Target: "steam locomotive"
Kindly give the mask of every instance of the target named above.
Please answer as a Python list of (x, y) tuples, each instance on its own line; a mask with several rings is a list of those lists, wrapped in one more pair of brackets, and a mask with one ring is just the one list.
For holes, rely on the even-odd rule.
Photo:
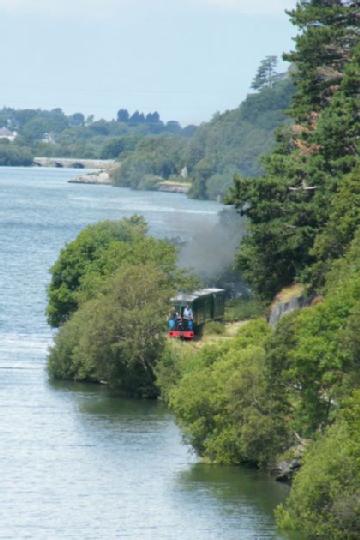
[[(196, 336), (200, 336), (207, 321), (215, 320), (222, 320), (224, 316), (225, 293), (224, 289), (216, 289), (211, 288), (197, 290), (191, 293), (180, 293), (171, 299), (172, 309), (168, 322), (168, 336), (172, 338), (178, 338), (188, 340), (192, 340)], [(188, 318), (184, 317), (184, 311), (186, 307), (191, 308), (192, 314), (192, 318)]]

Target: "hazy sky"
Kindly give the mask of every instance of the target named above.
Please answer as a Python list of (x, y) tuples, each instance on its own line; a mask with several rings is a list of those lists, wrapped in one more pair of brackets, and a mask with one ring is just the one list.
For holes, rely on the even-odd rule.
[(292, 47), (291, 37), (296, 33), (283, 10), (295, 6), (295, 0), (0, 0), (0, 104), (18, 108), (49, 108), (62, 107), (67, 113), (82, 112), (109, 119), (114, 117), (118, 108), (138, 109), (146, 112), (158, 110), (164, 120), (176, 119), (184, 123), (196, 123), (210, 119), (214, 112), (236, 107), (246, 95), (259, 62), (268, 54), (281, 54)]

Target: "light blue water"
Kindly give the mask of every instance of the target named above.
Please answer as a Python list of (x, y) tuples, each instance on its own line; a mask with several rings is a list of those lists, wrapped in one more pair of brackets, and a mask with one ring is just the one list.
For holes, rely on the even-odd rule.
[(213, 539), (236, 540), (281, 538), (275, 531), (272, 515), (273, 508), (285, 495), (286, 489), (257, 472), (231, 467), (219, 467), (200, 464), (184, 443), (170, 413), (159, 403), (122, 400), (110, 395), (106, 389), (94, 386), (63, 384), (49, 385), (45, 369), (47, 348), (51, 340), (51, 332), (45, 321), (46, 288), (49, 278), (48, 270), (64, 243), (73, 239), (83, 226), (101, 219), (116, 219), (136, 213), (144, 214), (154, 235), (190, 237), (197, 226), (216, 224), (219, 205), (213, 202), (191, 201), (180, 195), (138, 192), (102, 186), (87, 186), (66, 183), (76, 172), (67, 170), (25, 169), (0, 169), (0, 538), (32, 538), (36, 539), (81, 538), (182, 539)]

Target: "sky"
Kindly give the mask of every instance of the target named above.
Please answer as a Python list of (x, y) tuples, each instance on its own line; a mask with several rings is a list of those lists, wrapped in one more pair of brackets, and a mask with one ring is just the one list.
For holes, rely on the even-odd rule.
[[(146, 113), (157, 110), (164, 121), (177, 120), (184, 125), (209, 120), (216, 112), (237, 107), (247, 94), (260, 61), (268, 54), (279, 55), (293, 48), (292, 39), (296, 32), (284, 10), (293, 8), (296, 0), (0, 0), (0, 106), (49, 109), (60, 107), (67, 113), (82, 112), (86, 115), (94, 114), (96, 118), (114, 119), (118, 109), (139, 110)], [(282, 70), (286, 70), (286, 64), (280, 63)]]

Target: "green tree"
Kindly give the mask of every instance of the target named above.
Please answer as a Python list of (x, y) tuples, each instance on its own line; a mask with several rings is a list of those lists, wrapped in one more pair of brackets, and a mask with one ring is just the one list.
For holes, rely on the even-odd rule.
[(82, 304), (76, 313), (60, 328), (49, 356), (49, 372), (53, 378), (93, 381), (105, 380), (110, 386), (131, 396), (146, 397), (156, 397), (157, 389), (154, 383), (154, 368), (164, 346), (165, 340), (164, 325), (171, 291), (168, 287), (167, 276), (159, 271), (158, 267), (150, 265), (134, 266), (125, 265), (106, 281), (102, 293), (95, 298)]
[(119, 122), (123, 122), (127, 123), (129, 119), (129, 114), (127, 109), (120, 109), (117, 114), (117, 121)]
[[(173, 365), (168, 350), (157, 368), (159, 376), (158, 383), (165, 386), (165, 392), (169, 397), (169, 402), (189, 440), (199, 454), (215, 462), (228, 463), (240, 463), (245, 462), (264, 465), (288, 444), (288, 435), (283, 417), (277, 413), (267, 381), (264, 345), (269, 333), (269, 327), (264, 321), (258, 320), (247, 324), (234, 339), (210, 346), (206, 346), (186, 360)], [(175, 349), (176, 359), (178, 355)]]
[(113, 138), (109, 140), (104, 144), (104, 145), (101, 152), (101, 158), (104, 159), (111, 159), (118, 158), (121, 153), (123, 152), (124, 148), (124, 142), (123, 138)]
[(51, 269), (51, 281), (48, 292), (49, 300), (47, 312), (49, 323), (53, 326), (58, 326), (66, 321), (69, 317), (78, 307), (78, 300), (77, 295), (82, 279), (93, 262), (98, 259), (103, 251), (114, 241), (123, 242), (130, 242), (139, 237), (143, 238), (146, 231), (146, 224), (142, 218), (134, 217), (117, 222), (106, 221), (86, 227), (73, 242), (69, 243), (61, 252), (58, 259)]
[(85, 124), (85, 116), (81, 113), (75, 113), (69, 117), (69, 122), (71, 126), (78, 126), (83, 127)]
[(360, 458), (360, 394), (358, 390), (350, 399), (345, 402), (335, 424), (327, 430), (325, 434), (319, 437), (306, 453), (303, 465), (300, 471), (296, 476), (288, 499), (277, 511), (277, 519), (281, 528), (290, 529), (297, 532), (301, 530), (303, 538), (312, 539), (354, 540), (360, 537), (360, 469), (358, 465)]
[(329, 217), (325, 227), (316, 237), (312, 251), (316, 259), (316, 261), (311, 269), (310, 275), (312, 282), (316, 287), (323, 286), (326, 274), (330, 270), (332, 261), (343, 255), (353, 239), (356, 232), (360, 225), (360, 188), (359, 184), (360, 164), (354, 168), (352, 172), (343, 178), (337, 192), (332, 199), (329, 209)]
[(30, 149), (21, 145), (7, 141), (0, 141), (0, 166), (31, 166), (33, 162), (33, 154)]
[(358, 12), (358, 2), (350, 0), (300, 0), (294, 9), (289, 12), (291, 22), (301, 30), (295, 39), (295, 50), (288, 54), (284, 55), (284, 59), (292, 63), (294, 67), (292, 72), (296, 87), (295, 95), (292, 107), (292, 116), (301, 121), (310, 121), (314, 112), (319, 112), (328, 105), (330, 99), (343, 78), (345, 66), (351, 57), (351, 52), (360, 40), (357, 30)]
[(287, 57), (293, 64), (292, 73), (297, 91), (290, 111), (295, 124), (279, 133), (277, 149), (264, 160), (265, 176), (255, 180), (237, 177), (229, 200), (249, 219), (248, 236), (241, 246), (238, 258), (238, 266), (254, 289), (268, 300), (282, 288), (303, 277), (308, 268), (316, 262), (316, 254), (313, 250), (315, 239), (327, 224), (332, 199), (343, 174), (351, 171), (355, 164), (358, 150), (359, 124), (358, 119), (359, 101), (358, 97), (359, 65), (357, 44), (360, 38), (354, 28), (357, 10), (354, 2), (326, 1), (300, 1), (290, 15), (293, 23), (299, 26), (301, 32), (296, 39), (296, 50)]
[(272, 87), (272, 86), (277, 78), (276, 68), (277, 64), (277, 56), (273, 55), (269, 55), (263, 60), (261, 62), (257, 72), (251, 86), (252, 89), (257, 90), (261, 89), (266, 86)]
[(339, 402), (355, 388), (360, 387), (358, 345), (358, 332), (360, 293), (360, 265), (359, 261), (360, 241), (360, 228), (345, 256), (334, 262), (328, 276), (325, 289), (326, 295), (322, 302), (291, 314), (281, 319), (267, 344), (267, 363), (271, 380), (271, 385), (276, 395), (281, 396), (282, 406), (288, 417), (291, 429), (305, 436), (310, 436), (333, 420)]

